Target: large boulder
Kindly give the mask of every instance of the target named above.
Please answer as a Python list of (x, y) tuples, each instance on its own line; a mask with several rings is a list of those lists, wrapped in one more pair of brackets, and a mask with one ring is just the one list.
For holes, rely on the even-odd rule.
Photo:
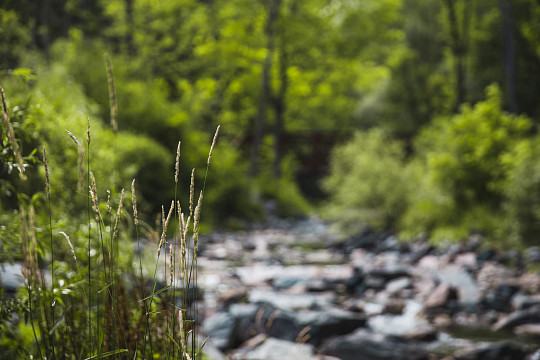
[(485, 297), (481, 300), (480, 304), (485, 308), (495, 310), (499, 312), (509, 312), (511, 309), (511, 305), (512, 297), (521, 289), (518, 285), (507, 283), (503, 283), (498, 285), (488, 292)]
[(494, 331), (503, 330), (512, 330), (517, 326), (527, 324), (540, 323), (540, 305), (536, 305), (524, 310), (519, 310), (515, 311), (509, 315), (499, 320), (493, 327)]
[(234, 344), (234, 339), (237, 326), (237, 320), (230, 314), (226, 312), (220, 312), (206, 319), (203, 324), (203, 330), (205, 334), (209, 336), (210, 340), (214, 346), (223, 351), (232, 348)]
[(203, 328), (208, 335), (216, 337), (218, 341), (217, 346), (222, 349), (236, 347), (257, 334), (266, 334), (271, 337), (292, 341), (297, 340), (300, 334), (307, 343), (318, 345), (324, 340), (330, 337), (349, 333), (366, 324), (366, 319), (364, 315), (336, 308), (329, 308), (322, 310), (291, 311), (279, 309), (269, 304), (256, 305), (252, 304), (235, 304), (230, 307), (229, 312), (214, 316), (207, 320), (210, 324), (205, 324)]
[(524, 347), (508, 342), (500, 342), (491, 344), (477, 346), (471, 349), (466, 349), (453, 355), (456, 360), (525, 360), (529, 352)]
[(364, 329), (360, 329), (352, 333), (331, 339), (324, 344), (321, 350), (323, 354), (337, 357), (342, 360), (427, 360), (428, 358), (428, 353), (422, 343), (413, 341), (408, 341), (402, 338), (373, 333)]
[(295, 343), (291, 341), (284, 340), (270, 337), (263, 340), (260, 345), (254, 348), (248, 348), (240, 349), (231, 354), (230, 359), (236, 360), (281, 360), (285, 359), (306, 360), (315, 360), (313, 345)]

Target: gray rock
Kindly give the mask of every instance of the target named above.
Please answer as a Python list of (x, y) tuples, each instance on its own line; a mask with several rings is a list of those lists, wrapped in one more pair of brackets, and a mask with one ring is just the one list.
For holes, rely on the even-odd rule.
[(265, 333), (269, 336), (295, 342), (300, 333), (304, 333), (308, 342), (315, 345), (330, 337), (349, 333), (365, 325), (366, 319), (364, 315), (336, 308), (331, 308), (315, 311), (290, 311), (278, 309), (269, 304), (264, 304), (258, 307), (248, 306), (254, 304), (241, 305), (237, 304), (230, 307), (230, 316), (234, 317), (235, 331), (234, 338), (231, 343), (237, 346), (257, 334)]
[(293, 294), (260, 289), (252, 289), (249, 293), (249, 301), (252, 303), (267, 303), (271, 304), (275, 307), (284, 310), (295, 310), (321, 308), (327, 306), (335, 302), (336, 295), (330, 292), (322, 293), (307, 293)]
[(525, 250), (526, 258), (529, 262), (534, 263), (539, 263), (540, 261), (540, 247), (536, 246), (532, 246), (534, 247), (530, 247)]
[(282, 360), (286, 359), (303, 360), (314, 360), (314, 349), (313, 345), (307, 344), (300, 344), (285, 340), (270, 337), (263, 341), (260, 346), (259, 346), (254, 349), (242, 349), (237, 351), (231, 355), (231, 359), (244, 360)]
[(492, 309), (501, 312), (509, 312), (511, 309), (511, 300), (514, 294), (519, 291), (520, 287), (513, 284), (503, 283), (498, 285), (489, 292), (486, 295), (481, 301), (480, 303), (484, 308), (488, 309)]
[(401, 277), (387, 283), (386, 286), (386, 290), (390, 293), (397, 293), (407, 288), (411, 287), (412, 283), (411, 279), (408, 277)]
[(474, 304), (478, 302), (480, 298), (480, 292), (477, 283), (471, 275), (461, 267), (456, 265), (449, 265), (439, 270), (436, 274), (438, 280), (442, 283), (448, 284), (456, 288), (459, 294), (459, 300), (463, 303)]
[(364, 329), (360, 329), (351, 334), (335, 338), (328, 341), (324, 344), (321, 350), (323, 354), (334, 356), (343, 360), (427, 360), (429, 355), (422, 344), (418, 342), (406, 341), (400, 338), (372, 333)]
[(511, 303), (512, 307), (516, 310), (524, 310), (536, 305), (540, 305), (540, 294), (532, 295), (527, 295), (523, 293), (519, 292), (518, 293), (514, 295), (511, 301)]
[(0, 285), (4, 288), (4, 292), (14, 294), (19, 286), (24, 283), (24, 279), (21, 272), (22, 266), (20, 263), (16, 263), (12, 264), (8, 263), (2, 263), (0, 266)]
[(442, 283), (433, 291), (425, 301), (425, 305), (428, 310), (438, 308), (443, 308), (448, 305), (450, 301), (455, 301), (458, 299), (458, 295), (456, 289), (447, 283)]
[(224, 350), (232, 348), (234, 344), (234, 338), (237, 325), (237, 319), (230, 314), (225, 312), (220, 312), (206, 319), (203, 324), (203, 332), (209, 336), (213, 345), (219, 349)]
[(490, 344), (477, 346), (472, 349), (466, 349), (454, 355), (455, 360), (525, 360), (527, 356), (528, 351), (522, 347), (512, 343), (505, 342), (504, 342)]
[(503, 318), (498, 321), (493, 327), (494, 331), (512, 329), (520, 325), (535, 323), (540, 323), (540, 305), (536, 305), (524, 310), (518, 310)]

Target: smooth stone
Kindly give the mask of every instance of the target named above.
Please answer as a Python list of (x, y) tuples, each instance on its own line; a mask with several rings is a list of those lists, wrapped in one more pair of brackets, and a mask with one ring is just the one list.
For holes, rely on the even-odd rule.
[(263, 341), (260, 345), (254, 349), (245, 349), (237, 351), (231, 355), (231, 359), (236, 360), (282, 360), (286, 359), (305, 360), (314, 360), (314, 349), (313, 345), (307, 344), (300, 344), (285, 340), (269, 337)]
[(496, 343), (476, 346), (472, 349), (466, 349), (455, 354), (454, 357), (457, 360), (525, 360), (528, 352), (520, 346), (506, 342)]
[(518, 310), (503, 318), (498, 321), (492, 328), (496, 331), (510, 329), (512, 329), (520, 325), (535, 323), (540, 323), (540, 305), (536, 305), (524, 310)]
[(331, 339), (324, 344), (321, 350), (323, 354), (334, 356), (342, 360), (426, 360), (428, 359), (428, 353), (420, 342), (413, 342), (391, 336), (373, 333), (364, 329), (360, 329), (350, 334)]

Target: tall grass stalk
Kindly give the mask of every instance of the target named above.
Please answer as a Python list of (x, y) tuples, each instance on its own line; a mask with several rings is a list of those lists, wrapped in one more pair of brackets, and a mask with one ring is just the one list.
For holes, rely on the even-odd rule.
[(0, 95), (2, 103), (3, 116), (8, 132), (8, 136), (13, 149), (14, 154), (17, 160), (19, 167), (19, 171), (22, 178), (24, 178), (24, 173), (25, 171), (24, 164), (19, 147), (17, 143), (12, 125), (10, 121), (9, 114), (6, 103), (5, 98), (4, 90), (0, 85)]
[(54, 265), (55, 261), (54, 252), (53, 236), (52, 231), (52, 213), (51, 202), (50, 183), (50, 179), (47, 158), (46, 153), (46, 149), (47, 148), (43, 147), (43, 162), (45, 170), (46, 184), (46, 191), (48, 212), (49, 216), (49, 231), (51, 258), (51, 263), (50, 267), (51, 275), (51, 295), (50, 304), (45, 305), (48, 307), (50, 306), (51, 320), (51, 324), (54, 328), (50, 328), (49, 335), (52, 348), (52, 354), (51, 352), (52, 359), (56, 359), (55, 346), (55, 331), (54, 331), (56, 322), (55, 319), (55, 309), (56, 303), (55, 290)]
[[(34, 209), (32, 199), (26, 205), (20, 199), (21, 233), (24, 257), (23, 271), (30, 312), (29, 318), (35, 345), (41, 360), (53, 360), (57, 358), (98, 359), (109, 357), (126, 359), (167, 357), (172, 359), (195, 360), (200, 354), (197, 337), (199, 320), (198, 311), (198, 243), (203, 200), (210, 162), (219, 131), (218, 127), (211, 144), (202, 187), (195, 203), (195, 168), (191, 172), (189, 191), (189, 211), (184, 215), (179, 198), (180, 146), (178, 142), (174, 179), (174, 198), (167, 213), (162, 206), (161, 235), (158, 240), (151, 291), (145, 288), (139, 225), (148, 226), (139, 220), (134, 178), (131, 184), (131, 195), (138, 255), (138, 274), (132, 274), (139, 287), (140, 303), (125, 295), (126, 285), (122, 284), (120, 269), (120, 240), (125, 191), (121, 189), (116, 212), (111, 211), (111, 197), (116, 204), (116, 192), (107, 190), (107, 217), (101, 214), (96, 180), (92, 171), (90, 119), (88, 121), (87, 135), (85, 147), (70, 130), (65, 130), (77, 146), (78, 181), (77, 190), (85, 174), (88, 193), (79, 191), (87, 197), (86, 204), (79, 200), (81, 205), (86, 205), (86, 217), (77, 228), (58, 232), (66, 242), (56, 242), (53, 233), (52, 202), (57, 196), (51, 198), (51, 180), (46, 148), (42, 147), (49, 232), (39, 235), (34, 227)], [(157, 289), (161, 250), (166, 244), (169, 252), (165, 262), (165, 287)], [(44, 276), (43, 251), (50, 249), (50, 287)], [(171, 241), (167, 242), (168, 228), (173, 217), (178, 219), (178, 230)], [(84, 231), (82, 243), (72, 242), (68, 234), (72, 231)], [(106, 58), (110, 88), (114, 93), (114, 84), (108, 58)], [(47, 246), (37, 240), (36, 234), (47, 239)], [(2, 92), (5, 119), (7, 112)], [(70, 270), (66, 270), (66, 264), (74, 264)], [(111, 104), (115, 103), (113, 94)], [(110, 113), (116, 115), (116, 109)]]
[[(88, 268), (88, 337), (89, 341), (88, 343), (91, 355), (94, 355), (92, 349), (94, 349), (93, 335), (92, 328), (92, 315), (91, 311), (92, 305), (91, 293), (92, 295), (91, 268), (91, 220), (90, 203), (91, 199), (90, 196), (87, 199), (88, 237), (87, 250), (88, 260), (87, 258)], [(87, 187), (90, 188), (90, 152), (91, 138), (90, 123), (90, 119), (88, 119), (87, 136), (87, 148), (86, 155), (87, 165)]]

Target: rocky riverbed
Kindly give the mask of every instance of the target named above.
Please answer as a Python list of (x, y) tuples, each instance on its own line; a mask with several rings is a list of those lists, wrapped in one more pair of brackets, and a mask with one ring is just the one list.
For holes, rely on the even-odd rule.
[(368, 360), (418, 359), (501, 360), (540, 360), (540, 274), (526, 270), (540, 261), (540, 251), (535, 248), (528, 249), (524, 255), (517, 252), (502, 253), (484, 248), (480, 237), (472, 237), (465, 242), (436, 249), (423, 240), (403, 245), (396, 238), (367, 231), (344, 242), (336, 242), (323, 223), (314, 218), (297, 221), (272, 221), (267, 227), (234, 233), (215, 233), (202, 239), (199, 262), (201, 269), (199, 281), (204, 290), (203, 325), (205, 336), (210, 336), (205, 350), (212, 359), (296, 359), (347, 359)]

